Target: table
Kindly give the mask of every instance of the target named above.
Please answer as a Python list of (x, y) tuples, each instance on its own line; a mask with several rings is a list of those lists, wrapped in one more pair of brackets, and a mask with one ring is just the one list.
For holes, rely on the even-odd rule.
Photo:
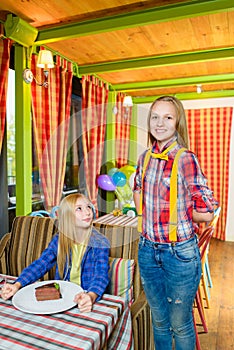
[[(123, 298), (111, 295), (105, 294), (101, 300), (94, 304), (92, 312), (88, 313), (80, 313), (79, 309), (75, 307), (62, 313), (58, 313), (50, 315), (38, 315), (21, 312), (13, 306), (11, 300), (4, 301), (0, 298), (0, 350), (8, 349), (19, 350), (31, 349), (32, 350), (61, 350), (61, 348), (65, 350), (96, 350), (100, 349), (123, 350), (128, 350), (133, 349), (132, 325), (130, 311)], [(5, 276), (0, 274), (0, 287), (3, 285)], [(16, 277), (7, 276), (7, 282), (13, 282)]]
[(100, 217), (94, 220), (94, 225), (95, 223), (100, 224), (105, 224), (115, 226), (136, 227), (137, 227), (137, 225), (138, 217), (130, 217), (126, 215), (124, 215), (114, 216), (114, 215), (110, 213)]

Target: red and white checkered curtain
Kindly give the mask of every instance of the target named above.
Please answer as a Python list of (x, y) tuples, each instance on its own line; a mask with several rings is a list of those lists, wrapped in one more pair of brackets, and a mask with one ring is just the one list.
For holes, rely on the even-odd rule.
[(3, 137), (4, 137), (5, 124), (6, 116), (6, 105), (7, 93), (8, 79), (8, 75), (10, 56), (10, 48), (11, 44), (10, 40), (6, 39), (0, 39), (0, 73), (1, 71), (0, 78), (0, 153), (1, 153)]
[[(42, 188), (44, 196), (45, 207), (48, 211), (53, 207), (59, 205), (61, 199), (64, 182), (65, 170), (66, 165), (67, 147), (70, 113), (72, 86), (72, 64), (57, 56), (55, 67), (49, 70), (49, 84), (48, 88), (42, 87), (32, 83), (32, 99), (33, 125), (38, 157), (39, 170)], [(36, 68), (37, 59), (37, 55), (32, 55), (31, 68), (34, 75), (40, 82), (44, 79), (42, 69)]]
[(123, 166), (128, 164), (129, 148), (130, 130), (132, 111), (132, 107), (123, 107), (123, 101), (125, 96), (126, 95), (122, 93), (118, 93), (116, 99), (116, 105), (117, 109), (115, 129), (115, 134), (116, 156), (116, 167), (120, 168)]
[(225, 235), (227, 215), (228, 199), (229, 175), (230, 133), (231, 133), (232, 115), (233, 111), (231, 107), (224, 107), (222, 108), (215, 108), (195, 110), (187, 110), (188, 125), (190, 140), (190, 149), (197, 154), (200, 163), (204, 173), (208, 179), (208, 186), (214, 191), (214, 195), (222, 209), (218, 223), (215, 232), (215, 237), (225, 241)]
[(98, 189), (96, 181), (97, 177), (100, 173), (102, 162), (104, 148), (104, 144), (106, 128), (106, 121), (108, 97), (109, 90), (108, 85), (101, 81), (97, 78), (92, 76), (83, 76), (82, 81), (82, 138), (84, 161), (84, 172), (86, 183), (87, 194), (94, 205), (97, 209), (97, 201)]

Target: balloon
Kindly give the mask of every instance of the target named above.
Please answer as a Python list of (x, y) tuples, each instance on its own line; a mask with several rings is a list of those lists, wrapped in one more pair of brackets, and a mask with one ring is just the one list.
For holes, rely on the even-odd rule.
[(131, 208), (131, 204), (129, 203), (128, 203), (124, 205), (124, 208)]
[(128, 210), (126, 215), (129, 217), (136, 217), (136, 214), (134, 210)]
[(110, 176), (109, 176), (105, 174), (101, 175), (99, 175), (97, 180), (98, 186), (99, 187), (104, 190), (109, 191), (114, 191), (116, 189), (116, 185), (113, 182)]
[(118, 171), (114, 173), (112, 177), (113, 182), (116, 186), (120, 187), (123, 187), (126, 183), (126, 175), (123, 173), (119, 171)]
[(134, 167), (130, 165), (126, 165), (122, 167), (118, 170), (122, 172), (126, 175), (126, 178), (129, 179), (132, 173), (135, 172), (135, 167)]
[(108, 171), (108, 175), (112, 177), (114, 174), (115, 173), (118, 171), (118, 168), (112, 168)]
[(133, 194), (131, 189), (129, 185), (127, 184), (126, 184), (122, 187), (116, 187), (116, 188), (115, 192), (116, 196), (121, 203), (122, 205), (126, 205), (127, 203), (131, 203), (133, 198)]
[(136, 174), (136, 172), (132, 173), (128, 181), (131, 189), (133, 189), (135, 176)]

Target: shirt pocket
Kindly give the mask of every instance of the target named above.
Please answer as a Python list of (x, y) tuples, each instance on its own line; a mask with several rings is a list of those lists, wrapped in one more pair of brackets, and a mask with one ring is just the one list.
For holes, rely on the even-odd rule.
[[(158, 190), (160, 201), (167, 203), (171, 202), (170, 201), (171, 182), (171, 180), (170, 176), (166, 177), (163, 177), (159, 184), (159, 190)], [(181, 176), (180, 177), (178, 173), (177, 180), (177, 189), (178, 193), (177, 194), (177, 198), (179, 198), (179, 194), (181, 197), (183, 187), (181, 187), (183, 183)]]
[(164, 177), (159, 183), (159, 187), (158, 191), (160, 200), (162, 202), (169, 203), (170, 199), (170, 177)]
[(145, 176), (144, 181), (149, 184), (155, 184), (156, 178), (156, 170), (154, 169), (151, 169), (147, 170), (147, 172)]

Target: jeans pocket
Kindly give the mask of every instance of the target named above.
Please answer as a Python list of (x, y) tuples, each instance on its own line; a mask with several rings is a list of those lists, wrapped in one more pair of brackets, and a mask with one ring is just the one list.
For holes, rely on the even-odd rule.
[(180, 246), (173, 248), (175, 256), (178, 260), (186, 262), (189, 262), (194, 260), (197, 259), (197, 247), (193, 245), (188, 245), (190, 246), (184, 245), (185, 246)]

